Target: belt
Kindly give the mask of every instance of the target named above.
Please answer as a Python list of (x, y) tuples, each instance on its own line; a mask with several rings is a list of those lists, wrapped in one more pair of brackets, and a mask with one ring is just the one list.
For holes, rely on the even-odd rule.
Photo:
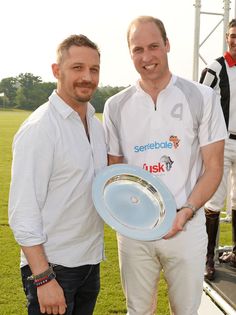
[(229, 134), (229, 139), (231, 139), (236, 140), (236, 135), (234, 134)]

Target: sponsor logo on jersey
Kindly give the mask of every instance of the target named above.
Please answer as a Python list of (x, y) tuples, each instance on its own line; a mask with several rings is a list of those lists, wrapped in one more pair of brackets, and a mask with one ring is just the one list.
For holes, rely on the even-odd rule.
[(172, 135), (169, 137), (169, 141), (153, 141), (153, 142), (142, 145), (138, 145), (134, 146), (134, 151), (135, 153), (144, 152), (150, 150), (169, 149), (173, 149), (171, 148), (177, 149), (179, 145), (180, 139), (176, 136)]
[(169, 141), (173, 143), (174, 148), (177, 149), (179, 145), (180, 140), (177, 136), (171, 135), (169, 139)]
[(157, 173), (162, 174), (170, 171), (174, 162), (175, 161), (171, 160), (170, 156), (164, 155), (163, 155), (160, 160), (160, 162), (158, 162), (152, 165), (149, 165), (146, 163), (143, 164), (143, 169), (144, 169), (152, 173)]

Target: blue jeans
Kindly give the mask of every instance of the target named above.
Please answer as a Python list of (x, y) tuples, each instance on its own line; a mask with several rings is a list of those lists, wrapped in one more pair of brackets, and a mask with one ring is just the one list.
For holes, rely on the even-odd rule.
[[(98, 264), (96, 265), (86, 265), (78, 267), (70, 268), (59, 265), (57, 265), (53, 268), (56, 274), (56, 279), (64, 291), (67, 307), (65, 315), (92, 315), (100, 288), (100, 265)], [(27, 277), (31, 275), (32, 273), (28, 265), (21, 268), (21, 271), (23, 286), (27, 299), (28, 315), (41, 315), (37, 295), (37, 290), (34, 285), (32, 280), (27, 280)]]

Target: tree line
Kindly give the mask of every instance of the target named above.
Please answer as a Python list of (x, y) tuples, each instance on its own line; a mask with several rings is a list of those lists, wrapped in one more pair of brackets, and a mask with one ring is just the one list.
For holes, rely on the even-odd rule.
[[(31, 73), (22, 73), (15, 77), (11, 77), (5, 78), (0, 81), (0, 108), (7, 108), (5, 109), (15, 108), (27, 110), (35, 110), (39, 106), (46, 102), (48, 98), (54, 89), (56, 89), (56, 82), (43, 82), (40, 76), (36, 76)], [(103, 112), (104, 105), (107, 99), (111, 96), (117, 93), (126, 87), (118, 87), (104, 86), (97, 89), (91, 101), (96, 110), (96, 112), (101, 113)]]

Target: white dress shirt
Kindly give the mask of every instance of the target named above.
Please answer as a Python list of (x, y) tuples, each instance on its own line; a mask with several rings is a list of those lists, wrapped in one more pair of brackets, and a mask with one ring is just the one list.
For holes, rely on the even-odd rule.
[[(69, 267), (74, 267), (87, 264), (95, 264), (103, 260), (103, 222), (94, 208), (91, 195), (92, 182), (97, 171), (106, 166), (107, 160), (104, 132), (101, 124), (95, 116), (95, 111), (91, 104), (88, 104), (87, 119), (90, 141), (89, 141), (79, 115), (53, 91), (48, 102), (41, 106), (34, 112), (29, 117), (22, 125), (14, 138), (13, 148), (12, 178), (10, 187), (9, 206), (9, 222), (18, 243), (23, 246), (30, 246), (43, 244), (48, 261), (55, 264), (59, 264)], [(21, 266), (26, 266), (27, 262), (22, 252), (21, 259)]]

